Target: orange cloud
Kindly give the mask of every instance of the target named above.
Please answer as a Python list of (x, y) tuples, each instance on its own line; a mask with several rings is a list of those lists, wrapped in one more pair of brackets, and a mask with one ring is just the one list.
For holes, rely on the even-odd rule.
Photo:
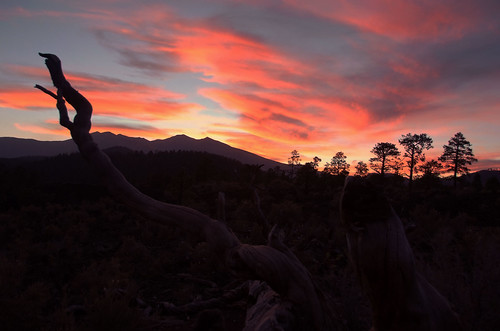
[(167, 119), (173, 118), (182, 114), (194, 112), (204, 109), (200, 105), (192, 103), (184, 103), (173, 101), (167, 99), (163, 100), (161, 97), (152, 95), (149, 98), (142, 95), (138, 97), (135, 92), (130, 93), (124, 92), (111, 92), (87, 91), (86, 95), (100, 115), (104, 115), (134, 119), (151, 121)]
[(290, 153), (289, 149), (291, 148), (289, 143), (282, 143), (252, 134), (251, 133), (235, 131), (230, 128), (225, 129), (222, 128), (218, 129), (207, 130), (207, 134), (211, 137), (224, 141), (234, 147), (249, 151), (258, 155), (280, 162), (286, 163)]
[(53, 128), (49, 127), (44, 127), (36, 125), (28, 125), (20, 123), (14, 123), (14, 125), (18, 130), (35, 134), (58, 136), (66, 138), (70, 137), (69, 136), (68, 130), (66, 128), (55, 126), (55, 124)]
[(18, 89), (12, 90), (8, 89), (3, 91), (0, 95), (0, 107), (4, 108), (19, 109), (19, 110), (55, 108), (55, 100), (39, 91), (34, 89)]
[[(299, 141), (304, 140), (309, 140), (314, 133), (314, 129), (310, 123), (306, 123), (299, 112), (287, 109), (286, 95), (281, 100), (277, 98), (275, 100), (258, 97), (254, 94), (240, 94), (230, 90), (214, 89), (204, 89), (199, 92), (205, 96), (217, 102), (225, 109), (234, 111), (240, 114), (239, 121), (240, 127), (246, 131), (256, 135), (277, 141), (283, 142), (293, 140)], [(308, 115), (303, 114), (305, 118)]]
[(121, 126), (112, 126), (106, 125), (102, 126), (97, 124), (93, 124), (92, 128), (92, 132), (98, 131), (101, 132), (112, 132), (115, 134), (120, 134), (131, 137), (139, 137), (151, 140), (160, 139), (164, 139), (169, 136), (164, 130), (156, 129), (155, 130), (151, 129), (146, 130), (138, 128), (128, 128)]
[(226, 109), (240, 114), (239, 122), (240, 128), (252, 134), (271, 139), (276, 142), (308, 144), (312, 144), (331, 139), (336, 131), (340, 131), (344, 133), (357, 133), (361, 129), (367, 129), (371, 120), (371, 116), (368, 111), (361, 106), (356, 104), (346, 105), (340, 100), (312, 94), (308, 95), (296, 96), (292, 94), (267, 92), (257, 92), (253, 94), (240, 94), (230, 90), (212, 88), (199, 90), (202, 95), (216, 102)]
[[(184, 102), (185, 95), (169, 91), (161, 88), (127, 82), (120, 80), (75, 73), (70, 73), (66, 75), (68, 79), (76, 89), (84, 91), (84, 95), (93, 105), (100, 115), (104, 115), (153, 121), (171, 118), (183, 114), (196, 112), (205, 108), (201, 105), (189, 102)], [(46, 109), (55, 108), (55, 100), (38, 90), (25, 87), (6, 87), (0, 96), (0, 107), (24, 110), (41, 108)], [(29, 67), (13, 66), (9, 69), (22, 75), (39, 80), (44, 71)], [(45, 72), (44, 81), (48, 74)]]
[(251, 39), (228, 32), (211, 28), (195, 27), (186, 29), (183, 34), (177, 35), (173, 47), (165, 50), (175, 52), (179, 57), (182, 64), (194, 71), (202, 72), (206, 77), (206, 81), (227, 84), (247, 85), (271, 89), (290, 89), (301, 88), (298, 84), (286, 78), (297, 74), (302, 70), (303, 65), (291, 59), (280, 54), (269, 46)]

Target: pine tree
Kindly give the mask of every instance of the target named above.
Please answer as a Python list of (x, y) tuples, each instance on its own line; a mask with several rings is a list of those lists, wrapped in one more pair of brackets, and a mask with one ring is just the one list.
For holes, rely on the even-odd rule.
[(356, 171), (355, 175), (360, 176), (365, 176), (368, 174), (369, 168), (368, 170), (368, 165), (364, 162), (363, 161), (359, 161), (355, 167)]
[(472, 152), (471, 143), (465, 139), (464, 135), (460, 132), (458, 132), (448, 141), (448, 145), (443, 145), (444, 151), (439, 160), (444, 163), (448, 166), (445, 170), (453, 171), (454, 187), (457, 188), (457, 174), (463, 173), (467, 174), (469, 170), (466, 165), (470, 165), (474, 162), (477, 162), (477, 160)]
[(293, 150), (291, 153), (291, 155), (288, 159), (288, 164), (290, 165), (291, 169), (291, 176), (293, 177), (295, 174), (294, 169), (296, 166), (300, 166), (300, 164), (301, 158), (299, 153), (297, 150)]
[(432, 144), (433, 140), (426, 133), (418, 134), (413, 134), (409, 133), (403, 136), (399, 139), (399, 143), (402, 145), (405, 150), (404, 157), (408, 159), (407, 161), (407, 165), (409, 169), (409, 187), (410, 191), (412, 190), (413, 176), (416, 166), (420, 161), (426, 160), (423, 154), (424, 150), (432, 148)]
[(377, 143), (371, 151), (371, 153), (375, 154), (375, 157), (369, 159), (370, 163), (370, 167), (375, 171), (383, 176), (388, 169), (390, 168), (389, 161), (393, 158), (400, 155), (400, 152), (395, 145), (395, 144), (387, 142), (383, 142), (381, 143)]
[(350, 166), (347, 162), (346, 159), (347, 158), (344, 153), (340, 151), (335, 154), (336, 155), (332, 157), (331, 162), (326, 163), (324, 168), (324, 172), (333, 175), (341, 175), (346, 176), (349, 174), (349, 170)]

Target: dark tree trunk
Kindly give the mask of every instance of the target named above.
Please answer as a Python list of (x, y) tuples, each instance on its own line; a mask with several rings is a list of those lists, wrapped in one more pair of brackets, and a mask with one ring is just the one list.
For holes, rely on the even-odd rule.
[(381, 192), (365, 179), (353, 177), (346, 180), (341, 206), (341, 214), (342, 220), (347, 229), (347, 237), (350, 255), (363, 289), (371, 303), (373, 323), (373, 330), (387, 331), (408, 330), (420, 331), (457, 330), (461, 329), (460, 323), (457, 316), (452, 310), (447, 300), (416, 271), (412, 249), (407, 240), (401, 221)]
[(410, 166), (409, 183), (409, 190), (410, 194), (412, 193), (413, 179), (413, 175), (415, 164), (415, 154), (413, 149), (412, 151), (410, 161)]

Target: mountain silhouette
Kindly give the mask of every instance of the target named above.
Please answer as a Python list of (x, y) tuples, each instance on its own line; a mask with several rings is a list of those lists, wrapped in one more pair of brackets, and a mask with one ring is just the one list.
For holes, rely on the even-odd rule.
[[(232, 147), (229, 145), (207, 137), (202, 139), (195, 139), (185, 135), (177, 135), (169, 138), (150, 141), (143, 138), (135, 138), (109, 132), (96, 132), (91, 135), (102, 150), (118, 147), (123, 147), (135, 151), (151, 152), (174, 151), (194, 151), (205, 152), (237, 160), (245, 164), (257, 164), (262, 165), (266, 169), (273, 168), (277, 166), (284, 166), (281, 163), (265, 158), (244, 150)], [(5, 137), (0, 137), (0, 158), (39, 157), (44, 157), (55, 156), (61, 154), (69, 154), (77, 152), (77, 147), (71, 139), (60, 141), (40, 141), (32, 139)]]

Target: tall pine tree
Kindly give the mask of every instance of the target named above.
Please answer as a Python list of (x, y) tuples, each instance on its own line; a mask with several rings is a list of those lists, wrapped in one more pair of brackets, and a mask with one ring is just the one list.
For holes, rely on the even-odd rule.
[(443, 145), (444, 151), (439, 160), (447, 165), (446, 170), (453, 171), (454, 187), (457, 188), (457, 174), (463, 173), (467, 174), (469, 170), (466, 165), (471, 165), (473, 162), (477, 162), (477, 160), (472, 152), (471, 143), (465, 139), (464, 135), (460, 132), (458, 132), (448, 141), (448, 145)]
[(395, 144), (387, 142), (382, 142), (375, 145), (371, 151), (375, 156), (369, 159), (370, 163), (370, 167), (375, 171), (383, 176), (390, 167), (389, 162), (393, 158), (399, 156), (400, 152), (395, 145)]
[(405, 152), (404, 157), (407, 158), (407, 165), (409, 169), (409, 187), (410, 191), (412, 190), (413, 176), (416, 166), (420, 161), (424, 161), (424, 150), (432, 148), (432, 144), (433, 140), (426, 133), (418, 134), (413, 134), (409, 133), (403, 136), (399, 139), (399, 143), (404, 147)]

